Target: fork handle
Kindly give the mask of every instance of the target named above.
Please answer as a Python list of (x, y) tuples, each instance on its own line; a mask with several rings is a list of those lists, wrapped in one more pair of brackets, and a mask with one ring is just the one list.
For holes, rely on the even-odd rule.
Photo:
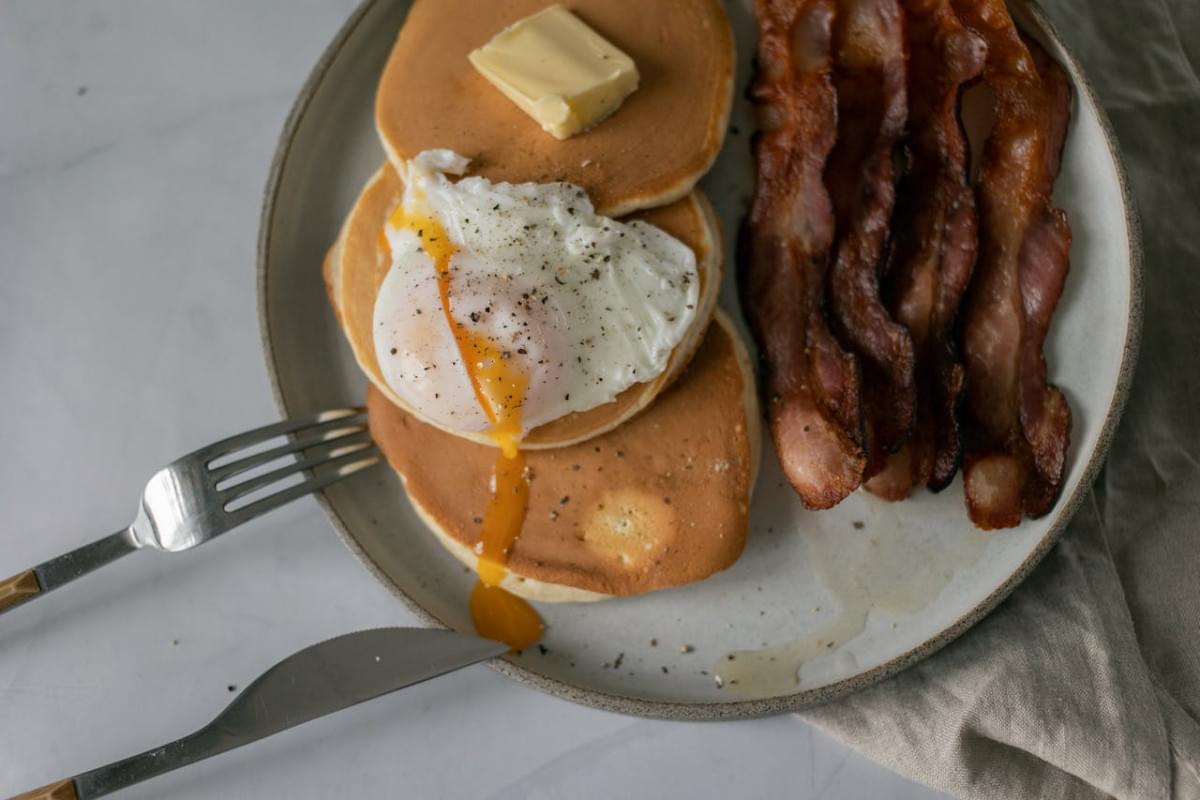
[(134, 551), (139, 547), (130, 529), (126, 528), (99, 540), (90, 543), (4, 580), (0, 580), (0, 615)]

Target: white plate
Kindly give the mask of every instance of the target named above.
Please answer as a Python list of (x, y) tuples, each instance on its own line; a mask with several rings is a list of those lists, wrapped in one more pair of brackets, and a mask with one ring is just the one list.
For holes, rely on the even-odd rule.
[[(890, 675), (939, 649), (984, 616), (1027, 575), (1058, 537), (1099, 469), (1130, 382), (1140, 324), (1140, 260), (1137, 227), (1108, 125), (1074, 62), (1040, 16), (1025, 12), (1020, 20), (1069, 71), (1076, 90), (1072, 123), (1054, 199), (1068, 212), (1074, 233), (1071, 272), (1047, 347), (1052, 380), (1067, 392), (1074, 414), (1068, 474), (1062, 498), (1050, 515), (1007, 532), (980, 535), (967, 522), (958, 481), (944, 492), (890, 505), (859, 492), (830, 512), (806, 513), (781, 477), (769, 445), (753, 503), (753, 525), (745, 552), (735, 566), (709, 580), (672, 591), (590, 605), (543, 605), (539, 609), (549, 625), (544, 647), (496, 664), (503, 673), (554, 694), (591, 705), (640, 715), (697, 719), (760, 715), (793, 709), (839, 696)], [(259, 301), (265, 352), (280, 408), (285, 415), (362, 402), (366, 386), (328, 308), (320, 275), (321, 259), (361, 186), (384, 158), (371, 121), (376, 80), (410, 3), (366, 0), (338, 33), (303, 88), (285, 127), (267, 187), (260, 234)], [(322, 501), (335, 527), (368, 568), (430, 623), (471, 630), (467, 600), (473, 577), (439, 546), (410, 508), (397, 478), (381, 467), (329, 490)], [(740, 50), (733, 129), (716, 169), (703, 182), (728, 231), (735, 231), (750, 191), (749, 111), (742, 97), (756, 33), (748, 2), (729, 6)], [(776, 667), (787, 654), (806, 657), (798, 687), (760, 678), (718, 688), (713, 672), (730, 666), (728, 652), (764, 646), (775, 647)], [(736, 313), (737, 303), (729, 282), (721, 302)]]

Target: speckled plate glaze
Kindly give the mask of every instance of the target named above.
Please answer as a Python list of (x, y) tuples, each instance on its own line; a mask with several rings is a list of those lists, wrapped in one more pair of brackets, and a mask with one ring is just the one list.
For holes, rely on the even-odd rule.
[[(753, 526), (745, 553), (735, 566), (710, 580), (675, 590), (596, 604), (540, 607), (550, 627), (542, 648), (496, 662), (494, 668), (521, 682), (578, 702), (630, 714), (693, 719), (747, 717), (791, 710), (835, 698), (889, 676), (936, 651), (983, 617), (1025, 578), (1060, 535), (1100, 467), (1130, 382), (1140, 326), (1140, 258), (1138, 230), (1111, 133), (1076, 63), (1036, 10), (1014, 8), (1024, 29), (1041, 40), (1069, 71), (1076, 89), (1071, 127), (1055, 201), (1068, 211), (1074, 232), (1072, 270), (1047, 348), (1053, 380), (1066, 391), (1075, 413), (1066, 490), (1052, 514), (1008, 532), (984, 536), (973, 532), (963, 511), (960, 485), (893, 506), (859, 492), (831, 512), (806, 513), (783, 481), (768, 445), (754, 501)], [(269, 180), (261, 219), (258, 286), (263, 345), (281, 414), (289, 415), (362, 401), (365, 386), (325, 300), (320, 261), (363, 182), (384, 158), (371, 122), (375, 82), (410, 3), (366, 0), (339, 31), (302, 89), (284, 129)], [(327, 491), (321, 501), (338, 533), (367, 567), (428, 623), (470, 630), (467, 601), (472, 579), (424, 528), (408, 504), (398, 480), (382, 467)], [(729, 231), (735, 231), (750, 193), (752, 174), (748, 145), (752, 117), (742, 97), (756, 35), (748, 1), (729, 6), (739, 46), (739, 72), (731, 134), (717, 166), (703, 183)], [(713, 677), (730, 652), (764, 647), (805, 659), (797, 686), (747, 679), (720, 689)], [(729, 281), (721, 302), (736, 315), (736, 299)]]

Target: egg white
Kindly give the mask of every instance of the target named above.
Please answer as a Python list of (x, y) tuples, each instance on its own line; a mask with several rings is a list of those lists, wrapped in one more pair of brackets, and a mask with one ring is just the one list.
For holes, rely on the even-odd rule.
[[(528, 375), (529, 381), (521, 415), (524, 430), (610, 402), (623, 390), (661, 374), (695, 316), (699, 286), (695, 255), (690, 248), (653, 225), (638, 221), (625, 224), (596, 214), (585, 192), (571, 183), (492, 183), (478, 176), (452, 181), (446, 175), (462, 175), (469, 161), (446, 149), (424, 152), (402, 166), (405, 212), (435, 216), (458, 250), (450, 261), (450, 300), (454, 322), (488, 338), (511, 359), (511, 367)], [(382, 374), (393, 390), (423, 416), (454, 431), (484, 432), (490, 425), (476, 398), (440, 302), (434, 264), (413, 232), (387, 225), (386, 232), (394, 260), (379, 290), (374, 311), (375, 348)]]

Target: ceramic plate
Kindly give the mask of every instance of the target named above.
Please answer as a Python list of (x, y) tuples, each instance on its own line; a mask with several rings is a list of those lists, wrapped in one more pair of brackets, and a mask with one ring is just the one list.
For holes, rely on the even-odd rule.
[[(581, 703), (646, 716), (699, 719), (762, 715), (814, 704), (866, 686), (936, 651), (983, 617), (1026, 576), (1057, 539), (1097, 472), (1125, 398), (1137, 347), (1140, 287), (1137, 230), (1111, 133), (1077, 66), (1036, 12), (1021, 12), (1020, 23), (1066, 66), (1076, 87), (1071, 128), (1054, 200), (1069, 213), (1074, 235), (1071, 272), (1047, 346), (1052, 380), (1065, 390), (1075, 414), (1063, 498), (1049, 515), (1008, 532), (981, 534), (966, 521), (959, 481), (943, 492), (892, 505), (860, 492), (829, 512), (807, 513), (784, 481), (768, 445), (754, 499), (752, 527), (744, 555), (732, 568), (708, 580), (679, 589), (595, 604), (539, 606), (549, 628), (543, 647), (495, 663), (497, 669), (517, 680)], [(259, 299), (264, 348), (281, 412), (288, 415), (362, 402), (366, 386), (328, 308), (320, 275), (321, 260), (363, 183), (385, 158), (371, 123), (375, 83), (410, 3), (368, 0), (349, 18), (308, 79), (287, 122), (267, 187), (260, 234)], [(335, 528), (373, 574), (388, 585), (426, 622), (470, 630), (467, 600), (473, 577), (439, 546), (410, 508), (398, 479), (382, 467), (328, 490), (322, 501)], [(732, 130), (716, 168), (702, 182), (729, 231), (735, 231), (752, 188), (748, 136), (753, 124), (741, 90), (748, 79), (755, 32), (748, 1), (730, 5), (740, 56)], [(724, 286), (723, 306), (737, 314), (732, 284)]]

